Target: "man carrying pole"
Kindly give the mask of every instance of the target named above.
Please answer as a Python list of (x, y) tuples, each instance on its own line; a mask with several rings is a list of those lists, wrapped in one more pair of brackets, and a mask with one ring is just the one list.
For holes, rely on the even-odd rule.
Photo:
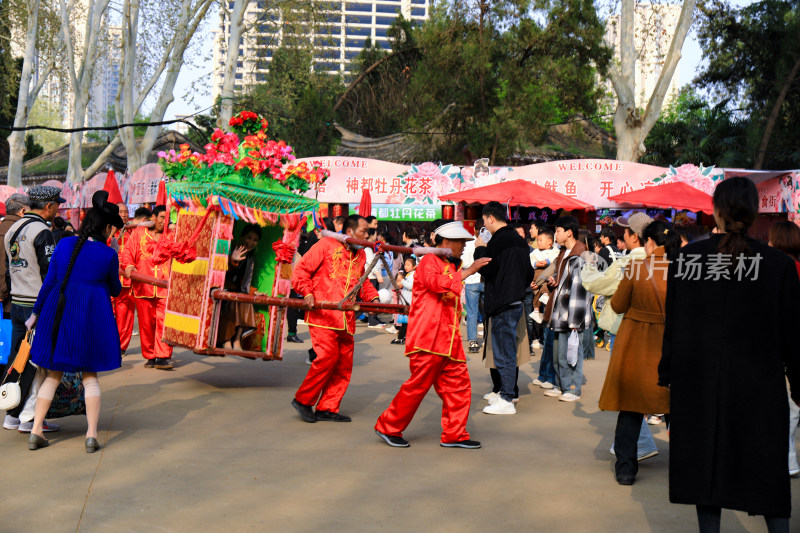
[(466, 269), (460, 269), (460, 260), (466, 241), (474, 239), (461, 222), (451, 222), (439, 226), (434, 232), (434, 244), (439, 248), (449, 249), (452, 253), (449, 260), (438, 255), (430, 254), (423, 257), (416, 268), (406, 343), (406, 354), (409, 358), (411, 376), (401, 387), (388, 409), (378, 418), (375, 428), (376, 434), (389, 445), (395, 447), (408, 447), (409, 443), (402, 438), (402, 433), (409, 424), (431, 385), (443, 402), (441, 447), (480, 448), (482, 443), (470, 439), (466, 427), (471, 401), (471, 386), (460, 331), (462, 282), (490, 262), (490, 258), (477, 259)]
[[(317, 421), (351, 422), (351, 418), (339, 413), (340, 404), (349, 384), (352, 372), (355, 325), (355, 315), (353, 311), (346, 311), (311, 308), (317, 300), (341, 301), (358, 283), (364, 272), (366, 257), (361, 245), (347, 244), (331, 237), (324, 237), (307, 251), (295, 267), (292, 278), (292, 287), (305, 301), (309, 309), (306, 314), (306, 320), (316, 355), (302, 384), (291, 403), (305, 422), (313, 423)], [(342, 231), (350, 239), (366, 240), (368, 224), (362, 216), (352, 215), (344, 220)], [(359, 295), (363, 301), (379, 300), (378, 293), (370, 283), (365, 283), (360, 286)]]

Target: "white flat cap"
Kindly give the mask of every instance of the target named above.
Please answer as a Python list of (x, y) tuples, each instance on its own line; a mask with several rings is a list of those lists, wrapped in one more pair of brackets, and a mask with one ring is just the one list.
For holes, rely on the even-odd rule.
[(434, 234), (450, 240), (474, 240), (474, 236), (464, 227), (463, 223), (459, 221), (446, 223), (438, 227), (434, 232)]

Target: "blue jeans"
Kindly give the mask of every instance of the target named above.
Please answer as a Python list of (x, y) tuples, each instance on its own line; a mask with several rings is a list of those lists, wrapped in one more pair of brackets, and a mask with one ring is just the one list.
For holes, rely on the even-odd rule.
[[(556, 386), (564, 393), (571, 392), (577, 396), (581, 396), (581, 389), (583, 378), (583, 346), (579, 346), (577, 362), (575, 367), (570, 367), (567, 362), (568, 342), (570, 331), (565, 332), (557, 332), (555, 335), (555, 351), (554, 364), (557, 380)], [(579, 337), (583, 345), (583, 336), (579, 331)], [(574, 390), (570, 389), (574, 386)]]
[(595, 350), (594, 337), (593, 332), (591, 328), (586, 328), (581, 334), (581, 350), (579, 353), (579, 357), (586, 359), (595, 359)]
[(554, 340), (554, 333), (552, 329), (548, 328), (544, 328), (544, 337), (543, 350), (539, 368), (539, 374), (538, 379), (543, 382), (555, 383), (555, 372), (553, 362)]
[[(33, 312), (33, 306), (30, 307), (11, 304), (11, 311), (12, 331), (11, 338), (11, 350), (8, 362), (5, 369), (4, 376), (13, 363), (14, 359), (27, 332), (25, 322), (29, 319)], [(21, 400), (19, 406), (7, 411), (7, 414), (18, 418), (24, 407), (32, 385), (35, 376), (36, 370), (32, 365), (26, 365), (25, 369), (20, 377), (20, 382)]]
[(522, 305), (519, 303), (498, 314), (491, 317), (491, 326), (492, 344), (494, 364), (500, 375), (502, 383), (500, 395), (504, 400), (511, 402), (514, 397), (514, 390), (516, 385), (517, 359), (517, 328), (522, 312)]
[(484, 292), (484, 287), (483, 283), (475, 283), (473, 284), (465, 284), (467, 324), (467, 336), (469, 341), (477, 341), (477, 327), (479, 316), (479, 307), (480, 295)]

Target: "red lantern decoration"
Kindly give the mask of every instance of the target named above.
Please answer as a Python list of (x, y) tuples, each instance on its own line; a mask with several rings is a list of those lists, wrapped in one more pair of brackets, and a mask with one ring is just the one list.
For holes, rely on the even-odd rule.
[(343, 213), (342, 204), (333, 204), (331, 207), (331, 215), (332, 217), (345, 216), (341, 213)]
[(481, 209), (477, 206), (468, 206), (466, 209), (466, 214), (465, 218), (468, 220), (477, 220), (481, 215)]
[(443, 205), (442, 208), (442, 218), (446, 220), (452, 220), (454, 217), (454, 206), (452, 205)]

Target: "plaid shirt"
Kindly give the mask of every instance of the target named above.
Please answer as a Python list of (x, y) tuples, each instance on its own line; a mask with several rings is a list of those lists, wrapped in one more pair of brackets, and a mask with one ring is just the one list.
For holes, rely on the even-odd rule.
[(591, 310), (592, 294), (585, 289), (581, 282), (581, 269), (585, 262), (581, 256), (570, 256), (561, 259), (567, 263), (564, 271), (558, 282), (558, 285), (551, 295), (554, 300), (549, 326), (554, 332), (566, 332), (574, 329), (581, 331), (591, 327)]

